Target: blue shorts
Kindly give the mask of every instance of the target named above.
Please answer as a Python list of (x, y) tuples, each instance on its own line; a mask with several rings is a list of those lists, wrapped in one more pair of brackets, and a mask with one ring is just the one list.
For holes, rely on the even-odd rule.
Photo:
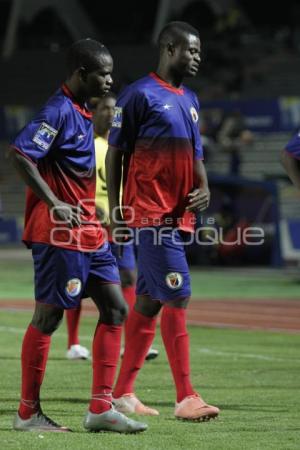
[(112, 254), (115, 256), (116, 260), (119, 270), (135, 270), (136, 266), (136, 260), (133, 242), (123, 245), (123, 253), (121, 258), (119, 255), (119, 251), (120, 245), (112, 242), (111, 244), (110, 242)]
[(89, 275), (93, 275), (99, 278), (99, 283), (118, 284), (120, 283), (119, 273), (115, 258), (112, 254), (109, 243), (105, 242), (96, 252), (83, 252), (66, 249), (45, 244), (32, 243), (32, 254), (34, 263), (35, 283), (35, 298), (38, 302), (55, 306), (65, 309), (75, 308), (79, 306), (81, 298), (86, 297), (85, 290)]
[(182, 238), (177, 230), (165, 232), (161, 235), (161, 239), (155, 240), (154, 236), (157, 236), (158, 227), (152, 228), (140, 229), (136, 230), (137, 256), (138, 275), (136, 295), (149, 294), (153, 300), (158, 300), (164, 302), (181, 298), (190, 297), (191, 293), (189, 270), (187, 262)]

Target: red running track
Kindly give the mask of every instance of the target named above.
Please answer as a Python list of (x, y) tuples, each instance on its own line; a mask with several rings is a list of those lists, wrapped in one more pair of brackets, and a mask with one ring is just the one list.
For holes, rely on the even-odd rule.
[[(294, 300), (261, 300), (257, 299), (253, 300), (233, 300), (191, 300), (187, 313), (188, 323), (192, 325), (215, 327), (221, 327), (245, 329), (255, 329), (296, 333), (300, 333), (300, 301)], [(33, 310), (34, 302), (29, 300), (0, 300), (0, 309), (5, 310), (10, 310), (28, 311)], [(92, 315), (96, 314), (96, 309), (91, 301), (85, 300), (83, 303), (83, 313), (86, 315)]]

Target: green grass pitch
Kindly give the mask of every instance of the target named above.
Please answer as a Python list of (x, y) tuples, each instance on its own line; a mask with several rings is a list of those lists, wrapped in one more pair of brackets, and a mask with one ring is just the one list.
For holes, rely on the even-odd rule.
[[(145, 364), (137, 381), (136, 391), (142, 400), (160, 410), (160, 416), (145, 419), (149, 426), (148, 431), (140, 435), (126, 435), (107, 433), (94, 434), (83, 431), (82, 422), (89, 398), (91, 378), (91, 363), (87, 361), (74, 362), (65, 359), (67, 335), (64, 323), (54, 336), (41, 396), (44, 412), (56, 421), (72, 428), (74, 432), (65, 434), (41, 433), (21, 433), (12, 431), (12, 419), (18, 405), (20, 381), (20, 348), (23, 335), (31, 316), (30, 312), (0, 311), (0, 449), (10, 449), (83, 450), (87, 449), (120, 450), (132, 449), (151, 450), (269, 450), (300, 449), (300, 335), (291, 334), (196, 327), (190, 327), (192, 372), (194, 385), (207, 401), (221, 407), (221, 415), (217, 420), (206, 423), (189, 423), (177, 421), (173, 415), (175, 395), (173, 384), (158, 329), (155, 344), (161, 351), (158, 359)], [(224, 298), (229, 295), (234, 298), (297, 298), (299, 290), (298, 282), (293, 282), (277, 274), (269, 277), (253, 276), (249, 284), (249, 276), (219, 273), (211, 271), (193, 274), (193, 289), (195, 297)], [(32, 273), (30, 263), (17, 263), (0, 263), (0, 298), (30, 298), (32, 294)], [(83, 345), (90, 347), (96, 318), (83, 316), (80, 332)]]
[[(123, 435), (107, 433), (95, 434), (85, 432), (82, 427), (82, 419), (88, 403), (91, 378), (91, 364), (86, 361), (70, 361), (65, 359), (66, 333), (64, 325), (59, 329), (54, 337), (42, 392), (42, 401), (45, 412), (52, 418), (74, 430), (73, 434), (43, 434), (14, 432), (11, 428), (12, 419), (18, 404), (20, 379), (20, 366), (19, 355), (23, 332), (30, 318), (30, 314), (26, 312), (2, 312), (0, 330), (1, 353), (0, 362), (1, 382), (0, 387), (1, 411), (0, 440), (2, 449), (73, 449), (122, 449), (173, 450), (212, 449), (216, 450), (267, 449), (299, 449), (300, 427), (300, 375), (300, 336), (295, 335), (190, 327), (193, 382), (206, 400), (219, 406), (222, 411), (219, 419), (206, 423), (186, 423), (178, 421), (173, 417), (174, 390), (159, 334), (157, 332), (156, 345), (161, 351), (159, 358), (146, 364), (139, 376), (136, 388), (138, 395), (151, 406), (158, 408), (161, 414), (158, 418), (146, 418), (150, 430), (141, 435)], [(94, 317), (83, 317), (81, 329), (82, 343), (90, 347), (95, 321)]]

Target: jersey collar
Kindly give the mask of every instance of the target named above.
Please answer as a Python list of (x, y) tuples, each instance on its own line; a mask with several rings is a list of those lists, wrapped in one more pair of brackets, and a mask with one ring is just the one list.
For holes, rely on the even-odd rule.
[(184, 89), (182, 88), (176, 88), (171, 85), (161, 78), (154, 72), (152, 72), (148, 75), (151, 77), (159, 84), (164, 88), (178, 95), (183, 95), (184, 93)]
[(82, 107), (76, 100), (73, 94), (67, 86), (66, 84), (63, 84), (61, 88), (64, 94), (65, 95), (70, 98), (74, 107), (80, 114), (86, 118), (91, 119), (92, 117), (92, 113), (84, 106)]

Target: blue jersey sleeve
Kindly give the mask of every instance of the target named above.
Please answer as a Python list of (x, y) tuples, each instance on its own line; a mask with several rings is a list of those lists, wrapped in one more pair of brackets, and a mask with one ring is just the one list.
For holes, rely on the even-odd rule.
[(300, 159), (300, 132), (299, 132), (293, 136), (286, 146), (285, 149), (290, 155), (297, 159)]
[(200, 107), (198, 99), (196, 95), (194, 94), (195, 113), (193, 114), (192, 114), (194, 126), (194, 147), (195, 151), (194, 156), (195, 159), (204, 159), (202, 142), (200, 132), (200, 125), (199, 121), (200, 111)]
[(41, 109), (31, 122), (26, 125), (15, 138), (11, 145), (14, 147), (35, 163), (40, 159), (46, 156), (46, 155), (50, 150), (56, 140), (62, 126), (62, 117), (60, 109), (47, 105)]
[(145, 98), (141, 92), (134, 90), (129, 86), (121, 93), (117, 101), (115, 109), (115, 113), (112, 126), (110, 130), (109, 139), (109, 145), (115, 147), (119, 148), (123, 151), (133, 152), (136, 139), (138, 135), (139, 128), (143, 114), (145, 110)]

